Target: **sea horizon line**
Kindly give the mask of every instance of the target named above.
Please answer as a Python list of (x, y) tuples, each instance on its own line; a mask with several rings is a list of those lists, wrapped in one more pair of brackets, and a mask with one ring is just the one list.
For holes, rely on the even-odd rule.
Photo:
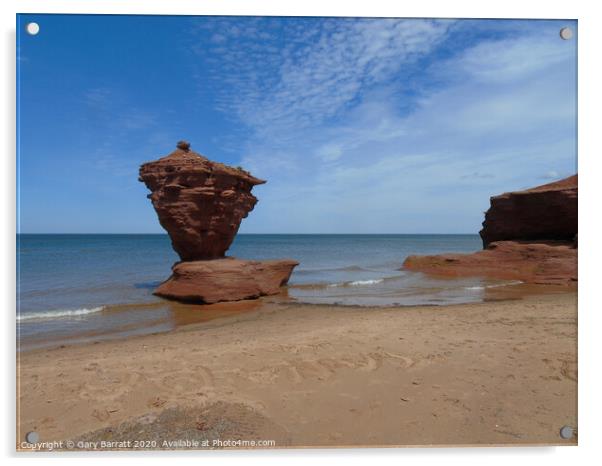
[[(392, 233), (390, 232), (374, 233), (298, 233), (269, 232), (271, 233), (237, 233), (237, 236), (281, 235), (282, 236), (289, 235), (302, 236), (300, 235), (311, 236), (319, 235), (324, 236), (333, 236), (342, 235), (351, 236), (388, 235), (401, 235), (412, 236), (421, 235), (438, 236), (436, 235), (444, 236), (455, 235), (459, 236), (478, 235), (479, 233), (414, 233)], [(58, 235), (79, 235), (83, 236), (88, 235), (143, 235), (168, 236), (168, 232), (162, 233), (130, 232), (113, 232), (109, 233), (105, 232), (87, 232), (83, 233), (63, 232), (58, 233), (56, 232), (43, 233), (35, 232), (19, 232), (15, 235), (43, 235), (47, 236)]]

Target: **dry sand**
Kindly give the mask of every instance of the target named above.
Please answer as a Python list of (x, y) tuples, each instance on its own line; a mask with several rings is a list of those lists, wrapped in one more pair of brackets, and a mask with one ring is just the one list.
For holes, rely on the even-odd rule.
[(277, 447), (514, 444), (576, 444), (576, 437), (565, 441), (558, 436), (561, 425), (577, 426), (577, 317), (576, 292), (526, 297), (518, 300), (438, 307), (382, 308), (348, 308), (263, 302), (260, 310), (189, 326), (167, 333), (21, 353), (18, 362), (18, 442), (30, 431), (38, 432), (41, 440), (170, 440), (274, 440)]

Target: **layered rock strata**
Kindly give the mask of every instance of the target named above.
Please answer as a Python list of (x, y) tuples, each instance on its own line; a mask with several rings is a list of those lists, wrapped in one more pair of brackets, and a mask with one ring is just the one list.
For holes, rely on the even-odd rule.
[(252, 187), (266, 182), (252, 176), (246, 171), (211, 161), (190, 149), (188, 143), (180, 142), (176, 150), (168, 155), (155, 161), (143, 164), (140, 168), (140, 179), (151, 192), (149, 196), (156, 211), (161, 225), (169, 234), (174, 249), (183, 261), (214, 259), (223, 257), (233, 241), (241, 222), (255, 206), (257, 199), (251, 192)]
[(278, 293), (281, 287), (286, 285), (297, 262), (292, 260), (254, 261), (226, 258), (225, 254), (237, 234), (241, 222), (255, 206), (257, 199), (251, 192), (254, 186), (266, 183), (240, 168), (236, 168), (212, 161), (190, 149), (190, 144), (180, 140), (175, 151), (168, 155), (155, 161), (146, 163), (140, 167), (139, 178), (152, 193), (148, 195), (156, 211), (160, 223), (170, 236), (173, 248), (182, 260), (173, 265), (171, 277), (158, 287), (155, 294), (163, 297), (187, 302), (210, 303), (248, 299)]
[(491, 207), (486, 211), (483, 229), (479, 232), (485, 248), (494, 241), (517, 240), (527, 241), (540, 240), (573, 241), (577, 234), (578, 176), (574, 175), (565, 179), (526, 190), (506, 193), (490, 198)]
[(209, 304), (227, 300), (232, 301), (255, 298), (262, 296), (277, 294), (281, 286), (286, 285), (294, 268), (299, 263), (291, 260), (257, 261), (240, 260), (232, 258), (216, 259), (217, 260), (182, 262), (173, 265), (171, 277), (160, 285), (155, 291), (156, 295), (185, 302), (199, 302)]
[(455, 277), (478, 276), (499, 279), (516, 280), (527, 283), (551, 285), (568, 285), (577, 281), (577, 250), (570, 243), (501, 241), (490, 243), (487, 249), (470, 254), (446, 254), (426, 256), (409, 256), (402, 266), (407, 269), (440, 276)]
[(452, 277), (479, 276), (502, 279), (519, 280), (525, 283), (567, 285), (577, 282), (577, 201), (578, 197), (577, 174), (563, 180), (522, 191), (507, 193), (490, 198), (491, 206), (486, 213), (480, 235), (483, 241), (484, 250), (469, 254), (446, 254), (426, 256), (410, 256), (405, 260), (402, 268), (434, 275)]

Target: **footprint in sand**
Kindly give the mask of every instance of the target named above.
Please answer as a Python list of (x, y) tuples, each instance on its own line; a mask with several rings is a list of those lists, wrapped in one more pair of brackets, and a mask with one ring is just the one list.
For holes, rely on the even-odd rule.
[(91, 380), (87, 380), (79, 386), (78, 394), (80, 398), (87, 400), (114, 400), (133, 390), (134, 386), (140, 383), (144, 383), (148, 379), (144, 375), (137, 372), (130, 372), (124, 375), (117, 375), (105, 374), (93, 376)]
[(314, 379), (324, 380), (331, 377), (335, 373), (335, 369), (330, 369), (319, 361), (300, 361), (293, 364), (294, 367), (301, 377), (303, 379), (313, 378)]
[(445, 355), (437, 353), (430, 353), (425, 356), (418, 359), (418, 362), (415, 363), (416, 366), (428, 366), (433, 364), (442, 363), (446, 362), (448, 359)]
[(398, 354), (387, 352), (386, 351), (381, 354), (385, 357), (385, 358), (398, 360), (402, 362), (402, 366), (406, 368), (409, 368), (415, 365), (417, 363), (412, 358)]
[(288, 361), (272, 366), (263, 366), (260, 370), (239, 374), (257, 383), (266, 384), (271, 384), (279, 380), (291, 382), (295, 384), (300, 383), (307, 379), (314, 379), (323, 380), (330, 377), (335, 372), (329, 364), (322, 364), (323, 361), (318, 361), (303, 360), (299, 361)]
[(212, 371), (203, 366), (197, 366), (193, 369), (181, 370), (169, 373), (161, 379), (160, 385), (176, 393), (183, 393), (195, 390), (204, 387), (213, 387), (214, 383), (214, 377)]
[(337, 358), (323, 358), (316, 360), (305, 359), (284, 361), (270, 366), (264, 366), (257, 370), (236, 369), (236, 375), (242, 378), (247, 379), (259, 384), (272, 384), (279, 379), (297, 384), (309, 379), (326, 380), (341, 370), (356, 370), (364, 372), (373, 372), (380, 368), (385, 360), (397, 361), (393, 364), (406, 368), (414, 366), (415, 362), (412, 358), (405, 356), (384, 351), (365, 353)]
[(565, 378), (577, 382), (577, 363), (574, 361), (563, 360), (559, 360), (561, 363), (560, 374)]

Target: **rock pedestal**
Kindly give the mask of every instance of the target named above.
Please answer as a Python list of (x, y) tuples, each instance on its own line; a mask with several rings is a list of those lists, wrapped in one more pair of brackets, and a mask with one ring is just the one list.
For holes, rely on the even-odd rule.
[(209, 303), (247, 299), (277, 293), (280, 287), (286, 284), (297, 262), (289, 260), (275, 261), (247, 261), (225, 258), (225, 254), (235, 237), (241, 222), (255, 206), (257, 199), (251, 192), (253, 186), (265, 183), (244, 170), (212, 161), (190, 149), (190, 144), (180, 140), (175, 151), (168, 155), (155, 161), (146, 163), (140, 167), (139, 178), (151, 192), (149, 196), (156, 211), (161, 225), (168, 232), (174, 249), (183, 261), (174, 264), (172, 276), (157, 289), (155, 294), (168, 298), (189, 302)]
[(158, 287), (155, 292), (156, 295), (185, 302), (200, 302), (209, 304), (224, 301), (231, 301), (254, 298), (267, 295), (277, 294), (281, 286), (287, 284), (294, 267), (299, 263), (291, 260), (259, 261), (242, 260), (231, 258), (202, 261), (180, 262), (172, 267), (172, 276)]

